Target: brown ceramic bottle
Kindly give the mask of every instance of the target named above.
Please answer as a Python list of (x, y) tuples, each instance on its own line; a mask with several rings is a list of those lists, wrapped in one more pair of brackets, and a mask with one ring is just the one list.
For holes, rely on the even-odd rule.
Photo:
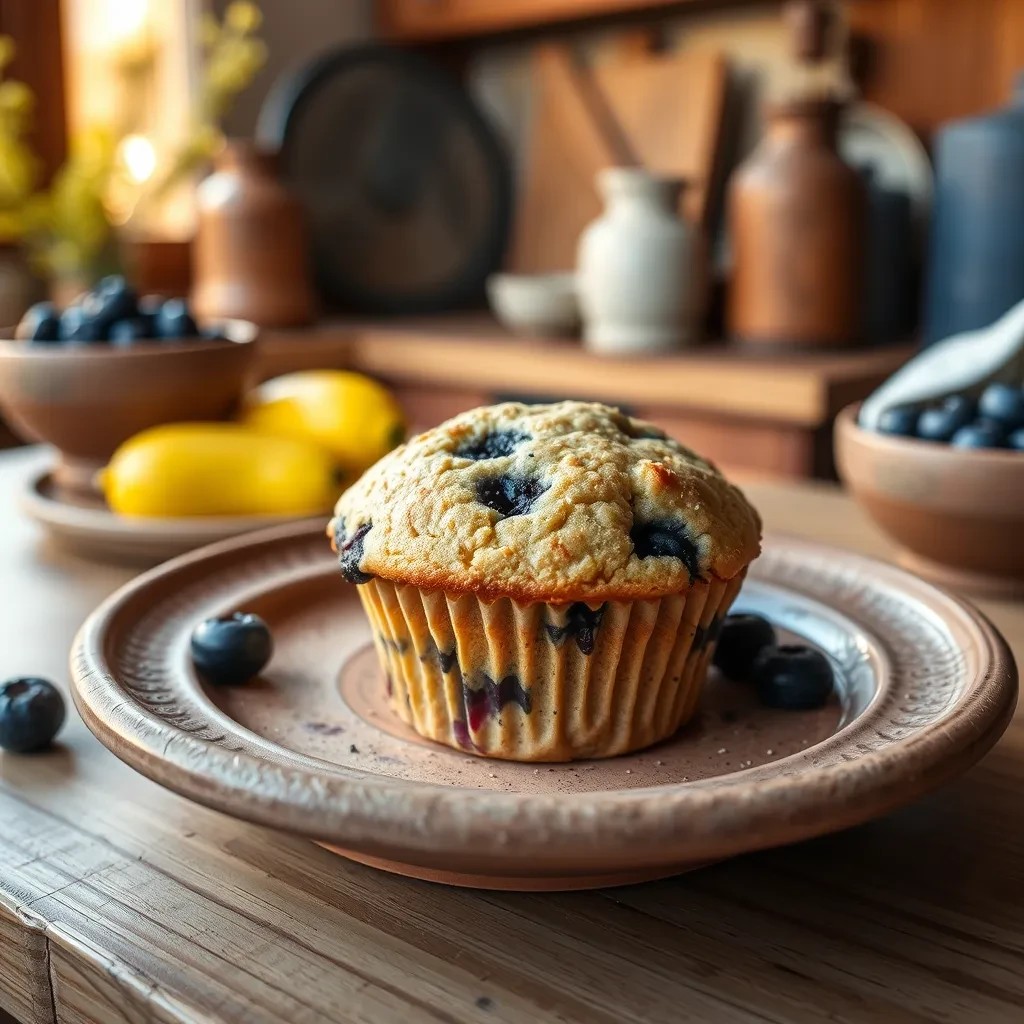
[(312, 321), (315, 303), (309, 274), (307, 239), (300, 204), (285, 188), (277, 175), (276, 155), (246, 141), (230, 141), (215, 162), (214, 171), (197, 189), (198, 224), (194, 245), (192, 306), (200, 319), (238, 317), (266, 327), (300, 326)]
[(840, 105), (830, 98), (796, 100), (771, 109), (765, 138), (735, 174), (729, 188), (729, 215), (734, 264), (728, 306), (728, 330), (735, 339), (750, 343), (797, 347), (850, 345), (861, 337), (863, 237), (866, 200), (864, 185), (856, 171), (844, 163), (836, 150), (836, 134)]

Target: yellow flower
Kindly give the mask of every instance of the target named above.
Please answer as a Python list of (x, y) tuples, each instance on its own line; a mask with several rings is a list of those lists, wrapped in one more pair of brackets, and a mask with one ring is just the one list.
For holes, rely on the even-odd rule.
[(213, 125), (198, 125), (188, 145), (190, 157), (199, 161), (212, 158), (216, 154), (223, 144), (223, 133)]
[(257, 5), (247, 0), (234, 0), (228, 6), (225, 12), (225, 24), (229, 29), (238, 34), (245, 35), (258, 30), (262, 22), (262, 14)]
[(204, 12), (201, 17), (199, 27), (199, 38), (204, 48), (211, 48), (217, 43), (220, 37), (221, 31), (220, 25), (212, 13), (208, 12)]
[(0, 110), (4, 114), (14, 115), (20, 118), (28, 116), (34, 108), (35, 98), (31, 89), (21, 81), (5, 81), (0, 84)]
[(13, 60), (16, 50), (15, 44), (12, 38), (7, 35), (0, 35), (0, 70), (2, 70)]

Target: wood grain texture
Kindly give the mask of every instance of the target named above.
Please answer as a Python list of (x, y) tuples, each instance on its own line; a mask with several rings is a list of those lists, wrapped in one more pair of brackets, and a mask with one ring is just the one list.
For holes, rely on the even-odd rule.
[(945, 0), (847, 0), (851, 31), (867, 43), (867, 64), (863, 78), (863, 98), (876, 102), (907, 122), (926, 139), (945, 121), (1004, 106), (1011, 94), (1014, 78), (1024, 65), (1024, 6), (1015, 0), (973, 0), (969, 3), (950, 3)]
[[(56, 754), (33, 758), (0, 757), (0, 881), (7, 922), (35, 912), (55, 966), (48, 976), (42, 960), (10, 975), (8, 942), (0, 945), (0, 1007), (29, 982), (52, 991), (60, 1021), (135, 1019), (180, 1024), (348, 1021), (540, 1024), (673, 1024), (702, 1021), (879, 1024), (1016, 1024), (1024, 1012), (1024, 874), (1024, 819), (1017, 812), (1024, 775), (1024, 725), (1020, 712), (1001, 744), (970, 774), (914, 807), (839, 835), (724, 863), (679, 879), (606, 893), (539, 895), (470, 893), (386, 876), (311, 846), (195, 807), (145, 781), (102, 749), (73, 715)], [(0, 455), (0, 580), (18, 579), (19, 600), (4, 603), (0, 626), (5, 672), (42, 672), (64, 682), (64, 659), (73, 631), (92, 605), (126, 578), (124, 571), (63, 557), (44, 545), (10, 505), (19, 478), (42, 461), (37, 451)], [(768, 524), (885, 556), (890, 546), (849, 501), (829, 487), (760, 485), (748, 489)], [(982, 607), (1024, 657), (1024, 606), (987, 602)], [(53, 1021), (46, 1008), (17, 1006), (18, 1018), (30, 1024)]]
[(686, 185), (681, 198), (681, 210), (692, 223), (708, 228), (709, 200), (713, 191), (726, 93), (727, 69), (725, 58), (715, 51), (697, 51), (674, 54), (625, 56), (621, 59), (595, 63), (592, 74), (615, 123), (620, 126), (637, 163), (656, 174), (682, 178)]
[(565, 44), (546, 43), (537, 47), (533, 60), (534, 116), (526, 154), (510, 267), (519, 272), (563, 271), (574, 266), (580, 233), (601, 213), (604, 205), (595, 184), (598, 172), (608, 166), (639, 165), (656, 174), (685, 180), (687, 186), (680, 199), (680, 213), (705, 227), (717, 158), (726, 87), (726, 63), (719, 53), (695, 51), (661, 55), (613, 54), (586, 67), (576, 63)]
[(55, 1020), (52, 1005), (48, 972), (48, 953), (42, 920), (31, 911), (30, 901), (37, 894), (25, 891), (12, 892), (13, 887), (0, 882), (0, 1024), (9, 1024), (8, 1011), (20, 1021), (45, 1021), (49, 1024)]
[(580, 231), (601, 213), (602, 203), (594, 183), (600, 169), (624, 162), (605, 126), (595, 112), (585, 80), (587, 73), (576, 64), (571, 51), (566, 46), (550, 43), (538, 46), (532, 58), (534, 110), (517, 203), (510, 269), (530, 273), (568, 270), (576, 265), (576, 248)]

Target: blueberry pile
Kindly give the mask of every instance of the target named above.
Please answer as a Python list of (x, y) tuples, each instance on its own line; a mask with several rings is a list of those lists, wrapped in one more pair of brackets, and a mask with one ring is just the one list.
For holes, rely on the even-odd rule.
[(713, 660), (716, 667), (728, 678), (753, 684), (760, 700), (765, 706), (790, 710), (808, 710), (822, 707), (832, 693), (834, 684), (832, 669), (827, 659), (815, 649), (802, 645), (778, 644), (774, 628), (767, 620), (755, 614), (736, 614), (726, 618), (722, 624)]
[(886, 410), (879, 419), (878, 431), (885, 434), (908, 437), (965, 448), (1002, 448), (1024, 451), (1024, 388), (1001, 383), (989, 384), (977, 400), (967, 395), (954, 395), (933, 406), (903, 406)]
[(65, 720), (65, 702), (59, 690), (47, 680), (34, 677), (8, 679), (0, 684), (0, 749), (16, 753), (30, 753), (46, 749), (56, 736)]
[(93, 289), (84, 293), (62, 312), (49, 302), (36, 303), (26, 312), (17, 329), (16, 336), (34, 345), (75, 346), (97, 344), (126, 347), (145, 341), (169, 342), (202, 337), (219, 338), (219, 333), (201, 333), (184, 299), (150, 295), (138, 297), (129, 283), (121, 275), (112, 275), (102, 279)]

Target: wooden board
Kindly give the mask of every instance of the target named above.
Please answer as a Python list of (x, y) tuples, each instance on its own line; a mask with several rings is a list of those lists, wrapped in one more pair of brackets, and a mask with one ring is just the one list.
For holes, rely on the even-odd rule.
[[(159, 1022), (166, 1024), (668, 1024), (840, 1021), (846, 1024), (1017, 1024), (1024, 1013), (1024, 876), (1019, 869), (1024, 827), (1019, 805), (1024, 779), (1024, 710), (983, 764), (933, 797), (879, 821), (839, 835), (732, 861), (671, 881), (609, 892), (559, 895), (473, 893), (393, 877), (346, 862), (316, 847), (195, 807), (139, 777), (100, 746), (73, 713), (58, 752), (39, 757), (0, 756), (0, 1001), (25, 1024)], [(80, 619), (128, 574), (61, 556), (36, 544), (33, 529), (16, 515), (10, 498), (23, 474), (43, 467), (46, 456), (36, 451), (0, 454), (0, 580), (17, 580), (18, 599), (2, 603), (0, 641), (6, 673), (40, 671), (63, 683), (67, 648)], [(749, 487), (768, 525), (886, 556), (892, 549), (851, 503), (831, 487)], [(1024, 606), (988, 601), (981, 606), (1024, 660)], [(32, 957), (11, 961), (9, 922)], [(47, 998), (20, 1001), (28, 988)]]
[(538, 47), (534, 59), (534, 121), (527, 144), (510, 266), (520, 272), (566, 270), (575, 266), (579, 235), (604, 207), (595, 183), (596, 174), (605, 166), (639, 164), (659, 174), (687, 179), (690, 185), (682, 199), (680, 211), (697, 223), (704, 224), (716, 161), (727, 78), (725, 60), (716, 52), (686, 52), (661, 56), (639, 54), (635, 43), (639, 36), (627, 35), (628, 44), (615, 59), (598, 61), (586, 69), (576, 64), (566, 47), (549, 43)]
[(727, 84), (727, 64), (720, 53), (711, 50), (645, 56), (635, 53), (625, 59), (596, 62), (591, 72), (615, 122), (620, 125), (636, 162), (657, 174), (682, 177), (687, 183), (682, 199), (682, 212), (693, 222), (707, 226), (708, 199), (712, 195)]
[(570, 269), (575, 266), (577, 241), (581, 230), (601, 212), (602, 204), (594, 185), (595, 176), (604, 167), (622, 162), (622, 158), (604, 132), (587, 100), (586, 86), (580, 82), (584, 74), (568, 49), (555, 43), (538, 46), (533, 58), (534, 112), (517, 202), (511, 265), (516, 270), (533, 272)]

